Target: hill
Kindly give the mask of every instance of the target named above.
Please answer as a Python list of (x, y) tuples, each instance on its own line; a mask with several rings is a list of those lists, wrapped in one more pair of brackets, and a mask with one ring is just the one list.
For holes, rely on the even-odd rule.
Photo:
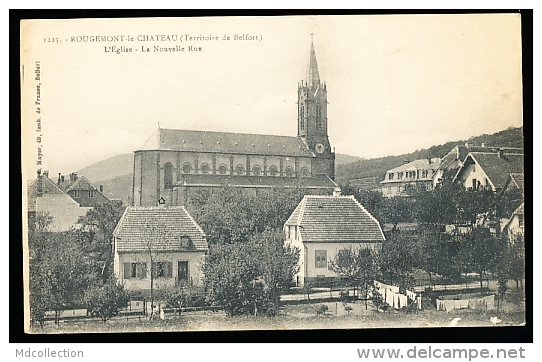
[(133, 166), (133, 152), (128, 154), (122, 154), (111, 157), (77, 171), (78, 175), (83, 175), (93, 183), (99, 183), (103, 184), (103, 180), (110, 180), (123, 175), (132, 174)]
[[(457, 144), (465, 143), (467, 139), (462, 141), (454, 141), (409, 153), (396, 156), (389, 156), (371, 159), (363, 159), (353, 156), (341, 154), (336, 154), (336, 181), (344, 185), (348, 180), (371, 177), (375, 177), (378, 181), (383, 179), (387, 171), (404, 163), (416, 159), (431, 157), (442, 157), (447, 153)], [(133, 153), (128, 154), (122, 154), (108, 158), (78, 171), (78, 175), (83, 175), (96, 185), (104, 185), (104, 194), (111, 199), (121, 199), (128, 204), (132, 189)], [(509, 129), (490, 135), (483, 135), (471, 138), (467, 141), (477, 145), (484, 143), (489, 146), (514, 147), (523, 148), (523, 127)]]
[(490, 135), (485, 134), (480, 136), (472, 137), (468, 140), (454, 141), (409, 153), (396, 156), (391, 156), (362, 160), (351, 163), (336, 166), (335, 180), (341, 184), (345, 184), (348, 180), (374, 177), (378, 180), (383, 180), (387, 170), (397, 167), (404, 163), (412, 161), (416, 159), (423, 159), (429, 157), (442, 157), (448, 153), (456, 144), (463, 144), (469, 142), (475, 145), (480, 145), (484, 142), (487, 146), (510, 147), (524, 148), (523, 127), (518, 128), (512, 128)]
[(337, 153), (336, 156), (335, 160), (335, 164), (336, 166), (339, 165), (347, 164), (355, 162), (361, 160), (361, 158), (360, 157)]

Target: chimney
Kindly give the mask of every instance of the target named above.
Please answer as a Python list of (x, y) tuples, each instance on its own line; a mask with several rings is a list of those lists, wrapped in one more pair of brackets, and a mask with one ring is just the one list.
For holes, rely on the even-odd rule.
[(498, 149), (497, 154), (499, 158), (503, 158), (504, 154), (504, 150), (502, 149)]
[(465, 146), (467, 149), (471, 149), (472, 145), (471, 143), (467, 142), (466, 141)]
[(69, 178), (70, 176), (70, 182), (74, 181), (73, 180), (73, 173), (70, 173)]
[(103, 193), (104, 189), (104, 186), (103, 185), (99, 185), (99, 189), (100, 193)]
[(333, 191), (333, 196), (341, 196), (341, 191), (340, 187), (335, 187)]
[(48, 170), (44, 170), (43, 172), (43, 176), (47, 178), (48, 178), (49, 174), (49, 171)]
[(38, 169), (37, 172), (37, 197), (41, 197), (43, 192), (43, 185), (42, 180), (41, 169)]
[(65, 176), (64, 175), (60, 176), (61, 178), (61, 183), (64, 183), (65, 181)]
[(482, 148), (485, 148), (486, 146), (485, 142), (484, 144), (483, 142), (481, 145)]
[(428, 162), (428, 164), (431, 164), (432, 163), (432, 159), (429, 155), (427, 158)]
[(59, 172), (58, 177), (57, 185), (60, 186), (62, 180), (61, 173), (60, 174)]
[(76, 181), (78, 178), (78, 176), (76, 172), (74, 172), (73, 175), (73, 181)]

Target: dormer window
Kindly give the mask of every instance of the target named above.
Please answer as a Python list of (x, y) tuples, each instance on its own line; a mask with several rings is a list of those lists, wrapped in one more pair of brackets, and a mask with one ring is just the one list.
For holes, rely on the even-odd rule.
[(183, 248), (188, 248), (190, 245), (190, 240), (189, 236), (180, 236), (180, 246)]
[(393, 180), (394, 178), (394, 173), (389, 173), (389, 180)]

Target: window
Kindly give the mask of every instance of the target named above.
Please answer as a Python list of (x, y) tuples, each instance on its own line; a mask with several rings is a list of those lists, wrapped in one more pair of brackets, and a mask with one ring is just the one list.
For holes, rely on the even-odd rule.
[(275, 167), (274, 165), (269, 168), (269, 174), (272, 176), (276, 176), (278, 174), (278, 170), (276, 166)]
[(394, 178), (394, 173), (389, 173), (389, 177), (388, 175), (389, 179), (389, 180), (393, 180)]
[(190, 173), (192, 168), (190, 163), (185, 163), (182, 168), (183, 172), (183, 173), (187, 174)]
[(477, 180), (473, 178), (472, 181), (472, 188), (475, 189), (477, 188)]
[(94, 190), (89, 190), (88, 194), (89, 192), (89, 198), (93, 198), (94, 196)]
[(300, 126), (301, 130), (304, 130), (304, 107), (303, 103), (300, 107), (300, 111), (299, 116)]
[(488, 188), (490, 187), (489, 179), (487, 178), (485, 178), (485, 187)]
[(188, 248), (190, 245), (190, 240), (189, 236), (180, 236), (180, 246), (184, 248)]
[(403, 172), (399, 172), (398, 175), (398, 179), (403, 179)]
[(289, 166), (287, 168), (286, 166), (285, 172), (287, 177), (293, 177), (294, 173), (293, 168)]
[(156, 278), (171, 278), (172, 276), (172, 263), (170, 262), (154, 262), (153, 265), (154, 274)]
[(173, 165), (169, 162), (165, 164), (164, 169), (164, 188), (167, 189), (171, 189), (173, 186)]
[(227, 166), (225, 164), (221, 164), (219, 167), (219, 173), (223, 175), (226, 174), (227, 170)]
[(237, 175), (243, 175), (244, 173), (244, 167), (240, 164), (239, 163), (236, 167), (236, 171)]
[(301, 176), (304, 177), (308, 177), (309, 175), (309, 171), (307, 167), (303, 167), (302, 169), (301, 167)]
[(74, 198), (79, 198), (80, 196), (79, 190), (74, 190)]
[(327, 250), (315, 250), (315, 268), (327, 268)]
[(315, 116), (316, 126), (317, 128), (321, 128), (322, 126), (321, 111), (321, 107), (320, 105), (316, 105), (316, 118)]
[(189, 272), (188, 261), (179, 261), (178, 264), (178, 276), (177, 274), (178, 281), (188, 281), (189, 277)]
[(258, 176), (259, 176), (261, 172), (261, 168), (258, 166), (254, 166), (253, 169), (253, 175)]
[(208, 164), (204, 163), (202, 164), (200, 169), (203, 174), (208, 174), (210, 170), (210, 168)]
[(134, 262), (130, 263), (124, 263), (124, 279), (133, 279), (131, 278), (140, 279), (145, 279), (146, 277), (147, 271), (147, 267), (146, 263), (141, 263)]

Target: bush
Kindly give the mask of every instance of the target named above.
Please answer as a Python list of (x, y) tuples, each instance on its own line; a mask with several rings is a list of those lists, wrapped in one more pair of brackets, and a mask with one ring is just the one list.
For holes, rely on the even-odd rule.
[(99, 317), (104, 323), (112, 317), (117, 315), (120, 309), (125, 308), (129, 301), (129, 297), (122, 284), (119, 284), (115, 278), (111, 277), (106, 283), (93, 285), (85, 293), (84, 298), (87, 304), (87, 312), (93, 317)]

